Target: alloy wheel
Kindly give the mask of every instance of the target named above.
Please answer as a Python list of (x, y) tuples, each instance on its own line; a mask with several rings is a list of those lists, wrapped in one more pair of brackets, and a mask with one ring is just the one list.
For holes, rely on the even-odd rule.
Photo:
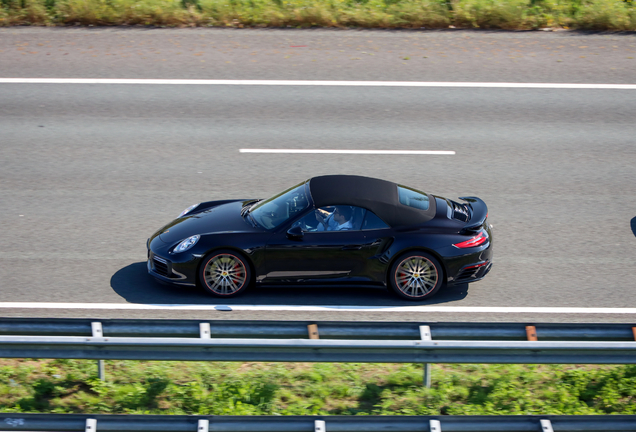
[(224, 295), (229, 295), (237, 292), (246, 284), (247, 274), (245, 264), (238, 258), (233, 255), (224, 253), (215, 256), (207, 262), (204, 272), (204, 279), (206, 284), (210, 290), (217, 294)]
[(401, 292), (410, 297), (422, 297), (430, 293), (435, 287), (438, 281), (438, 273), (436, 267), (430, 260), (425, 257), (419, 256), (411, 256), (402, 261), (397, 267), (395, 273), (395, 285)]

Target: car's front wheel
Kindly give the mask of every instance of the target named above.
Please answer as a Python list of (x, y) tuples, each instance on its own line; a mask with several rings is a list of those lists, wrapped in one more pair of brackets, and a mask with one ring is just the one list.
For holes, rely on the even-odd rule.
[(411, 252), (401, 256), (396, 259), (391, 268), (389, 276), (389, 282), (396, 294), (405, 299), (416, 301), (423, 300), (432, 297), (441, 287), (443, 280), (443, 271), (440, 262), (429, 254), (422, 252)]
[(246, 259), (234, 251), (226, 250), (220, 250), (212, 253), (205, 257), (199, 271), (199, 281), (204, 288), (213, 295), (226, 298), (238, 295), (245, 291), (250, 284), (251, 280), (251, 271)]

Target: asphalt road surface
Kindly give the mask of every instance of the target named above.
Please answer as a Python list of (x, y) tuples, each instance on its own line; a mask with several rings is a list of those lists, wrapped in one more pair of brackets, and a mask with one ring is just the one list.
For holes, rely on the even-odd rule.
[[(161, 286), (147, 276), (145, 267), (146, 237), (192, 203), (221, 198), (266, 197), (311, 176), (333, 173), (350, 173), (388, 179), (451, 198), (476, 194), (488, 203), (495, 236), (495, 266), (482, 282), (448, 289), (424, 304), (430, 306), (636, 308), (634, 265), (636, 258), (636, 146), (636, 90), (241, 86), (26, 84), (0, 84), (0, 302), (217, 305), (220, 301), (196, 290)], [(633, 84), (636, 70), (636, 38), (632, 35), (553, 33), (153, 30), (1, 29), (0, 34), (0, 77), (291, 79), (617, 83)], [(128, 317), (175, 317), (209, 319), (408, 320), (429, 321), (572, 321), (633, 322), (634, 314), (587, 314), (403, 312), (381, 312), (379, 306), (412, 306), (385, 290), (335, 287), (256, 288), (237, 299), (222, 301), (226, 305), (287, 305), (285, 311), (118, 310), (1, 308), (0, 316)], [(241, 148), (452, 150), (456, 155), (275, 155), (238, 153)], [(360, 311), (290, 311), (302, 305), (361, 306)]]
[(301, 79), (319, 80), (472, 81), (595, 83), (620, 83), (633, 84), (636, 73), (636, 32), (621, 34), (606, 33), (560, 32), (414, 31), (277, 30), (92, 28), (0, 28), (0, 77), (112, 78)]

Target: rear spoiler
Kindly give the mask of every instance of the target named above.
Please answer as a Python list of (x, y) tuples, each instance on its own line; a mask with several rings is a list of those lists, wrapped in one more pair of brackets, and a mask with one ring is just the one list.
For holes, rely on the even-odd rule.
[(465, 226), (460, 232), (464, 234), (467, 233), (477, 232), (481, 230), (486, 219), (488, 215), (488, 210), (487, 206), (484, 201), (479, 198), (475, 197), (459, 197), (460, 200), (466, 201), (471, 210), (472, 210), (470, 219)]

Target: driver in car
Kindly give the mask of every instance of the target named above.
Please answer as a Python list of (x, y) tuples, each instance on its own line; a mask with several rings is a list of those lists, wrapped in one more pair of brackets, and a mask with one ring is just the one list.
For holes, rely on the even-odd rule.
[(332, 231), (349, 230), (353, 228), (351, 221), (352, 213), (351, 207), (347, 206), (336, 206), (333, 212), (331, 213), (323, 209), (317, 209), (316, 214), (316, 218), (319, 223), (316, 231)]

